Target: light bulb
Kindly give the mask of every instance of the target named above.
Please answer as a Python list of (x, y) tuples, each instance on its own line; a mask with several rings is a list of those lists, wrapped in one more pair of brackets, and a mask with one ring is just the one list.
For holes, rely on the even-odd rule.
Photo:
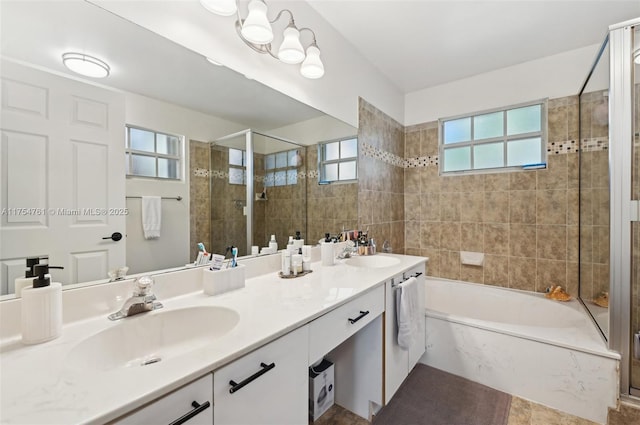
[(297, 64), (303, 61), (305, 57), (304, 50), (299, 37), (300, 33), (295, 27), (289, 26), (284, 31), (284, 39), (278, 51), (278, 58), (283, 62), (289, 64)]
[(248, 6), (249, 13), (246, 19), (242, 25), (241, 34), (246, 40), (252, 43), (261, 45), (270, 43), (273, 39), (273, 32), (267, 17), (267, 5), (261, 0), (251, 0)]
[(110, 68), (107, 63), (97, 58), (87, 55), (79, 53), (68, 52), (63, 54), (62, 57), (63, 63), (68, 69), (81, 75), (96, 78), (103, 78), (109, 76)]
[(237, 9), (236, 0), (199, 0), (202, 6), (209, 11), (218, 15), (225, 16), (230, 16), (236, 13)]
[(322, 62), (320, 59), (320, 51), (317, 46), (312, 45), (307, 48), (306, 57), (301, 66), (300, 73), (305, 77), (311, 79), (316, 79), (321, 78), (324, 74), (324, 67)]

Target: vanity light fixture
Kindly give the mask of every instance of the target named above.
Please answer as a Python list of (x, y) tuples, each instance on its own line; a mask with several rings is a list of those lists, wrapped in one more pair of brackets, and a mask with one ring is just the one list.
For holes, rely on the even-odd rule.
[[(248, 5), (248, 14), (246, 19), (242, 19), (238, 6), (238, 0), (199, 0), (203, 7), (209, 11), (222, 16), (232, 16), (235, 12), (237, 17), (235, 25), (238, 35), (244, 42), (256, 52), (269, 55), (287, 64), (301, 64), (300, 72), (304, 77), (312, 79), (321, 78), (324, 74), (324, 67), (320, 57), (320, 51), (317, 45), (315, 33), (309, 28), (296, 28), (293, 13), (288, 9), (281, 9), (273, 20), (269, 20), (267, 16), (268, 7), (264, 0), (251, 0)], [(274, 37), (272, 25), (280, 19), (285, 12), (289, 15), (289, 22), (283, 33), (283, 40), (276, 53), (272, 43)], [(305, 51), (300, 39), (301, 32), (311, 32), (312, 39)]]
[(105, 62), (92, 56), (80, 53), (68, 52), (62, 55), (63, 64), (72, 71), (81, 75), (94, 78), (103, 78), (108, 76), (110, 72), (110, 66)]

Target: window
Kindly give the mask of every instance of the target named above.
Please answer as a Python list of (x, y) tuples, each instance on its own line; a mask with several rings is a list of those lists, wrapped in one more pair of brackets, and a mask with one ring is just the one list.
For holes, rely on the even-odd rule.
[(183, 137), (148, 130), (131, 126), (126, 126), (126, 145), (125, 149), (126, 161), (126, 172), (128, 176), (133, 176), (157, 178), (162, 179), (181, 179), (181, 159)]
[(352, 181), (357, 180), (357, 160), (358, 150), (357, 137), (348, 138), (319, 143), (318, 148), (319, 183), (325, 183), (341, 181)]
[(297, 168), (301, 160), (298, 150), (289, 150), (265, 155), (265, 175), (264, 186), (267, 187), (291, 185), (296, 185), (297, 183), (298, 174)]
[(546, 101), (539, 101), (460, 117), (439, 120), (440, 136), (440, 170), (442, 174), (483, 170), (510, 169), (520, 169), (524, 166), (546, 162)]
[(246, 151), (237, 149), (229, 148), (228, 152), (229, 172), (229, 184), (242, 185), (246, 185), (247, 174), (246, 167)]

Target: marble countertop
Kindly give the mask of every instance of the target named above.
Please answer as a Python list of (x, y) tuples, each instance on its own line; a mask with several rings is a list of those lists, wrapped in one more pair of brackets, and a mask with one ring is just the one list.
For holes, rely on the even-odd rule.
[[(160, 362), (144, 367), (123, 367), (105, 371), (80, 371), (68, 359), (70, 351), (88, 337), (111, 327), (122, 325), (122, 321), (110, 321), (103, 315), (90, 317), (67, 324), (60, 338), (43, 344), (25, 347), (18, 338), (1, 341), (0, 350), (0, 423), (5, 424), (103, 423), (114, 419), (210, 372), (275, 339), (307, 323), (363, 293), (383, 283), (386, 279), (425, 262), (425, 257), (392, 255), (400, 259), (400, 263), (390, 267), (368, 269), (350, 266), (340, 262), (330, 267), (324, 267), (318, 262), (312, 264), (313, 273), (294, 279), (279, 279), (276, 271), (248, 279), (244, 288), (215, 296), (209, 296), (199, 291), (159, 300), (165, 305), (163, 309), (137, 316), (160, 314), (169, 310), (195, 306), (220, 306), (235, 310), (240, 316), (239, 322), (230, 332), (206, 345), (177, 357), (164, 359)], [(193, 326), (215, 326), (215, 323), (200, 323)], [(137, 320), (135, 316), (123, 320)]]

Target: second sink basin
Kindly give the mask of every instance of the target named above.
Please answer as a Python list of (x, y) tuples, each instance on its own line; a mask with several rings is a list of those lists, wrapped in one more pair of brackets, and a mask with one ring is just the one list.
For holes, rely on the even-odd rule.
[(84, 340), (71, 350), (66, 360), (66, 366), (71, 369), (85, 371), (106, 371), (118, 368), (144, 366), (181, 355), (205, 346), (233, 329), (239, 321), (238, 313), (230, 309), (212, 306), (203, 306), (147, 313), (123, 319), (119, 323)]
[(349, 258), (343, 261), (345, 264), (350, 266), (368, 268), (382, 268), (394, 266), (400, 264), (400, 259), (394, 257), (378, 255), (373, 255), (371, 256), (357, 256)]

